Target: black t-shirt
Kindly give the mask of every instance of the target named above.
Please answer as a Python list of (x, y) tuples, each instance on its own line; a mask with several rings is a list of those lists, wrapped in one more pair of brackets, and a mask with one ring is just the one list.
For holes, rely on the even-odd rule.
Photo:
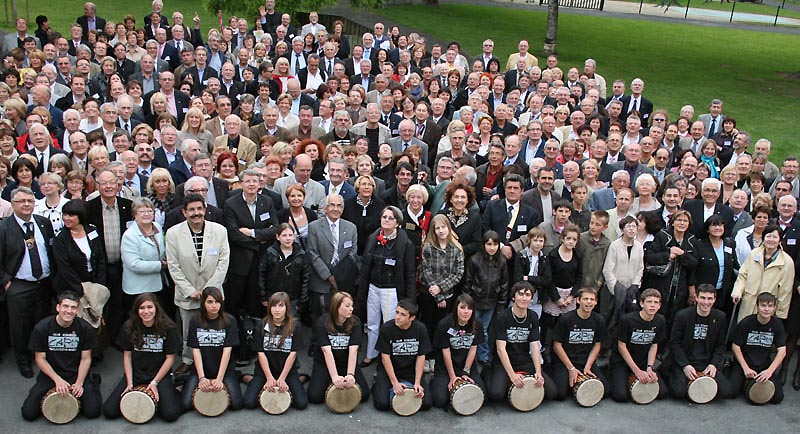
[[(643, 370), (647, 369), (647, 359), (651, 344), (663, 344), (667, 339), (666, 321), (663, 315), (657, 313), (652, 321), (646, 321), (640, 316), (640, 312), (631, 312), (620, 318), (618, 340), (625, 343), (630, 354), (636, 366)], [(611, 362), (613, 364), (625, 363), (620, 354), (617, 346), (615, 346)]]
[(484, 339), (483, 324), (477, 319), (473, 315), (474, 327), (463, 326), (453, 323), (453, 314), (449, 314), (439, 322), (434, 333), (433, 340), (433, 345), (436, 350), (435, 355), (435, 373), (448, 375), (443, 359), (442, 349), (449, 349), (455, 373), (458, 376), (464, 375), (463, 369), (465, 365), (470, 348), (484, 343)]
[(786, 346), (786, 333), (782, 321), (773, 316), (767, 324), (761, 324), (757, 318), (757, 314), (753, 314), (744, 318), (735, 328), (733, 334), (733, 342), (740, 347), (746, 362), (752, 370), (760, 371), (767, 368), (771, 362), (771, 353), (773, 346), (777, 348)]
[[(285, 324), (277, 327), (272, 326), (265, 322), (260, 330), (260, 336), (256, 337), (261, 344), (261, 350), (268, 360), (270, 371), (276, 379), (284, 369), (285, 363), (291, 352), (297, 352), (300, 348), (300, 340), (296, 333), (299, 323), (295, 323), (295, 333), (288, 335), (284, 332)], [(281, 338), (283, 341), (281, 345)]]
[[(493, 351), (496, 355), (496, 340), (506, 341), (506, 351), (514, 371), (530, 370), (533, 364), (530, 352), (530, 343), (540, 340), (538, 315), (533, 310), (526, 310), (527, 314), (523, 320), (513, 314), (512, 308), (508, 308), (493, 319), (489, 332), (490, 343), (493, 347)], [(494, 357), (496, 366), (502, 365), (498, 357)]]
[(182, 339), (179, 330), (174, 326), (158, 333), (151, 327), (145, 327), (142, 334), (142, 347), (137, 347), (132, 340), (129, 330), (130, 319), (128, 320), (121, 330), (118, 339), (118, 345), (125, 351), (131, 351), (131, 356), (133, 372), (133, 381), (134, 385), (146, 384), (153, 380), (163, 364), (167, 355), (175, 355), (180, 353), (182, 348)]
[(82, 351), (91, 350), (96, 342), (96, 333), (89, 323), (77, 316), (68, 327), (62, 327), (57, 323), (55, 314), (38, 322), (32, 332), (29, 344), (29, 350), (35, 352), (45, 352), (47, 361), (57, 374), (69, 382), (74, 382), (77, 377)]
[(692, 365), (702, 365), (704, 369), (711, 360), (711, 355), (708, 351), (706, 342), (708, 333), (709, 326), (712, 320), (712, 316), (710, 315), (703, 317), (699, 315), (695, 315), (695, 319), (692, 330), (693, 335), (691, 347), (687, 353), (688, 362)]
[(392, 365), (397, 378), (412, 382), (415, 378), (415, 365), (417, 357), (425, 355), (432, 351), (431, 343), (425, 326), (419, 321), (413, 321), (408, 329), (404, 330), (396, 326), (394, 320), (389, 320), (381, 326), (376, 348), (380, 352), (391, 356)]
[(336, 332), (332, 332), (327, 328), (328, 315), (324, 315), (319, 317), (314, 326), (313, 332), (314, 360), (318, 363), (325, 364), (324, 356), (319, 348), (327, 346), (330, 347), (333, 355), (337, 371), (341, 375), (347, 375), (347, 365), (349, 354), (349, 346), (361, 346), (362, 336), (362, 324), (359, 318), (355, 316), (352, 317), (352, 327), (350, 333), (346, 333), (343, 327), (336, 326)]
[[(235, 318), (229, 314), (225, 313), (226, 326), (221, 318), (208, 321), (205, 327), (200, 325), (199, 314), (190, 320), (188, 331), (187, 345), (192, 348), (198, 348), (201, 352), (204, 374), (209, 379), (215, 379), (218, 373), (224, 348), (239, 345), (238, 329)], [(233, 372), (235, 363), (235, 355), (232, 350), (230, 359), (225, 373)]]
[(561, 315), (554, 329), (553, 340), (561, 343), (563, 348), (573, 365), (581, 369), (584, 367), (594, 344), (603, 340), (605, 336), (605, 322), (603, 316), (593, 311), (588, 319), (582, 319), (575, 310)]

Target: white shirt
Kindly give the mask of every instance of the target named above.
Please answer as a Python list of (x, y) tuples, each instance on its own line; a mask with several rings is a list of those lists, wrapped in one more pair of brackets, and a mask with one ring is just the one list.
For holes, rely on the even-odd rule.
[[(33, 223), (34, 237), (42, 268), (42, 274), (39, 278), (42, 279), (50, 275), (50, 269), (47, 251), (44, 236), (33, 217), (28, 220)], [(33, 275), (31, 267), (31, 262), (29, 250), (25, 247), (23, 259), (15, 276), (15, 278), (22, 280), (33, 281), (37, 280)], [(23, 238), (27, 230), (25, 221), (14, 215), (14, 217), (21, 228), (23, 232)]]
[(715, 205), (713, 205), (709, 208), (704, 203), (704, 213), (703, 220), (704, 222), (713, 215), (715, 210)]

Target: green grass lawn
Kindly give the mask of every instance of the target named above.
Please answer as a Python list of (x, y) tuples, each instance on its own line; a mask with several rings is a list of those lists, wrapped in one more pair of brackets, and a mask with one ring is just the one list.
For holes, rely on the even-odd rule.
[[(769, 138), (773, 143), (772, 159), (779, 161), (785, 155), (798, 153), (796, 127), (792, 127), (799, 116), (800, 82), (786, 78), (785, 73), (797, 72), (797, 36), (701, 26), (573, 15), (561, 13), (559, 21), (558, 46), (560, 65), (565, 72), (570, 66), (582, 66), (585, 59), (591, 57), (597, 60), (599, 73), (607, 79), (609, 94), (613, 80), (622, 79), (629, 83), (636, 76), (646, 81), (644, 95), (654, 102), (655, 107), (667, 109), (673, 119), (683, 104), (692, 104), (698, 114), (707, 112), (708, 103), (713, 98), (721, 98), (725, 104), (725, 114), (736, 117), (739, 128), (750, 132), (754, 142), (759, 138)], [(402, 6), (383, 9), (382, 14), (400, 23), (444, 40), (458, 40), (471, 55), (479, 54), (482, 41), (489, 36), (495, 41), (495, 53), (504, 61), (516, 48), (520, 38), (529, 39), (532, 51), (541, 51), (546, 24), (547, 13), (504, 8), (461, 5), (444, 5), (437, 7)]]
[[(742, 21), (735, 16), (740, 13), (749, 13), (765, 15), (774, 17), (778, 7), (759, 3), (743, 2), (735, 2), (734, 21)], [(721, 2), (717, 0), (706, 3), (705, 0), (691, 0), (689, 4), (689, 8), (709, 9), (727, 12), (729, 15), (734, 6), (734, 2)], [(800, 11), (783, 8), (780, 12), (780, 17), (789, 18), (800, 18)], [(679, 5), (671, 5), (669, 10), (680, 11), (686, 10), (687, 0), (678, 0)], [(651, 8), (662, 2), (659, 0), (645, 0), (643, 8)], [(640, 0), (619, 0), (639, 4)], [(689, 18), (693, 17), (690, 11)]]

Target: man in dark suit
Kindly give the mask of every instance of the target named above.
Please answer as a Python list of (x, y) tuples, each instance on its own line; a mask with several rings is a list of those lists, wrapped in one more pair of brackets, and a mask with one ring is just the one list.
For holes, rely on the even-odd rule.
[[(223, 225), (225, 224), (223, 212), (221, 208), (211, 205), (207, 203), (209, 182), (200, 176), (195, 176), (176, 188), (176, 195), (173, 204), (173, 208), (166, 213), (164, 227), (165, 232), (170, 228), (186, 220), (183, 210), (183, 202), (186, 195), (193, 194), (200, 194), (206, 201), (206, 210), (205, 219)], [(180, 190), (180, 197), (177, 195)]]
[(162, 128), (161, 133), (161, 146), (153, 150), (152, 166), (168, 169), (173, 162), (182, 160), (180, 146), (177, 145), (178, 134), (176, 128), (169, 126), (172, 128)]
[(52, 139), (46, 127), (39, 123), (31, 125), (29, 132), (29, 138), (33, 147), (27, 153), (34, 156), (39, 162), (36, 171), (35, 176), (39, 176), (48, 169), (50, 158), (56, 154), (66, 154), (63, 150), (57, 148), (52, 145)]
[(106, 305), (105, 316), (110, 337), (118, 335), (126, 314), (123, 301), (122, 282), (123, 265), (121, 259), (121, 242), (122, 236), (128, 225), (133, 222), (132, 205), (131, 200), (116, 196), (120, 189), (120, 184), (116, 175), (109, 170), (104, 170), (95, 176), (100, 195), (86, 202), (87, 222), (96, 226), (105, 246), (107, 261), (106, 285), (110, 292), (110, 297)]
[[(194, 158), (192, 166), (195, 177), (200, 177), (206, 180), (206, 191), (204, 195), (207, 205), (211, 205), (221, 209), (229, 196), (229, 185), (227, 181), (213, 176), (214, 169), (208, 154), (200, 153)], [(175, 198), (172, 206), (177, 207), (181, 206), (187, 183), (177, 185), (175, 193)]]
[[(82, 28), (82, 35), (84, 39), (88, 39), (89, 31), (93, 29), (98, 31), (98, 33), (103, 31), (106, 24), (106, 20), (96, 15), (96, 5), (90, 2), (84, 3), (84, 15), (77, 18), (76, 21)], [(94, 24), (91, 27), (90, 24)]]
[(304, 46), (303, 37), (297, 36), (292, 39), (291, 45), (291, 49), (280, 57), (286, 58), (289, 62), (291, 75), (297, 76), (300, 70), (306, 67), (306, 61), (308, 54), (303, 49)]
[(529, 165), (534, 158), (545, 158), (544, 150), (546, 141), (542, 136), (542, 123), (538, 120), (533, 120), (528, 123), (527, 128), (527, 137), (522, 141), (519, 156), (520, 159)]
[(428, 145), (428, 160), (432, 166), (435, 164), (435, 159), (438, 154), (438, 145), (442, 137), (442, 130), (437, 123), (433, 122), (429, 116), (431, 111), (427, 102), (421, 101), (416, 103), (414, 123), (415, 123), (415, 136)]
[(637, 143), (631, 143), (624, 147), (622, 152), (625, 158), (624, 161), (620, 161), (616, 163), (607, 165), (602, 168), (599, 179), (605, 182), (610, 182), (612, 174), (618, 170), (625, 170), (629, 175), (633, 185), (640, 174), (653, 174), (653, 170), (645, 164), (640, 163), (641, 153), (641, 145)]
[(337, 194), (343, 197), (344, 201), (356, 196), (357, 194), (353, 186), (346, 182), (347, 172), (345, 160), (338, 158), (333, 159), (329, 160), (329, 180), (323, 180), (319, 182), (325, 189), (325, 195)]
[(242, 194), (230, 197), (226, 202), (224, 208), (225, 224), (228, 230), (228, 236), (231, 247), (231, 255), (227, 283), (225, 289), (226, 298), (225, 302), (227, 311), (236, 316), (243, 310), (250, 316), (259, 317), (263, 316), (263, 307), (260, 303), (257, 292), (259, 264), (263, 254), (274, 241), (278, 224), (275, 207), (271, 199), (258, 193), (259, 185), (259, 173), (251, 170), (246, 170), (241, 174), (242, 184)]
[(114, 57), (116, 61), (116, 71), (126, 82), (135, 71), (135, 62), (134, 62), (126, 57), (127, 51), (124, 43), (118, 42), (114, 47)]
[(697, 237), (701, 233), (705, 220), (712, 215), (717, 214), (721, 216), (725, 224), (725, 237), (731, 236), (731, 229), (733, 225), (733, 215), (732, 211), (729, 207), (718, 202), (721, 192), (721, 182), (714, 178), (708, 178), (702, 182), (701, 191), (701, 199), (697, 199), (686, 201), (683, 206), (683, 209), (689, 212), (691, 216), (692, 223), (688, 232)]
[(0, 315), (0, 328), (10, 335), (20, 373), (27, 378), (33, 378), (32, 355), (27, 347), (34, 325), (48, 313), (50, 306), (51, 278), (55, 270), (51, 245), (54, 235), (53, 227), (48, 219), (33, 214), (35, 196), (29, 188), (19, 187), (10, 198), (13, 215), (0, 221), (0, 243), (3, 247), (0, 251), (0, 283), (3, 289), (3, 297), (8, 310)]
[(320, 63), (321, 61), (319, 55), (312, 53), (307, 57), (307, 67), (302, 69), (298, 72), (297, 77), (301, 87), (305, 91), (308, 87), (309, 78), (316, 77), (320, 77), (323, 83), (327, 81), (327, 75), (325, 71), (320, 68)]
[(507, 260), (512, 258), (513, 252), (509, 244), (513, 240), (526, 235), (528, 230), (538, 225), (542, 220), (541, 215), (532, 207), (521, 202), (524, 181), (522, 177), (516, 174), (508, 174), (504, 180), (505, 198), (493, 200), (488, 203), (482, 217), (482, 231), (493, 230), (500, 235), (500, 240), (503, 244), (502, 253)]
[(372, 65), (370, 59), (362, 59), (359, 64), (359, 68), (357, 73), (355, 72), (350, 75), (350, 81), (351, 85), (356, 84), (361, 84), (364, 88), (367, 93), (374, 88), (375, 76), (371, 73)]
[(641, 95), (644, 88), (644, 81), (636, 77), (631, 83), (631, 88), (632, 94), (622, 97), (621, 101), (623, 104), (623, 110), (620, 117), (624, 119), (633, 111), (637, 111), (639, 115), (643, 127), (649, 125), (650, 116), (653, 111), (653, 103)]
[(180, 158), (176, 158), (167, 168), (173, 178), (173, 182), (177, 185), (183, 184), (187, 180), (194, 175), (192, 166), (195, 158), (201, 153), (201, 145), (195, 139), (187, 139), (182, 142)]
[(340, 195), (329, 195), (324, 210), (326, 217), (315, 220), (308, 225), (308, 236), (307, 247), (312, 269), (309, 278), (309, 287), (312, 318), (317, 318), (328, 310), (331, 295), (338, 290), (345, 291), (352, 282), (344, 282), (343, 276), (353, 278), (354, 276), (344, 276), (336, 272), (347, 267), (354, 266), (357, 260), (357, 229), (354, 223), (340, 218), (343, 212), (344, 200)]
[[(169, 71), (164, 71), (159, 76), (159, 83), (160, 87), (159, 91), (167, 97), (168, 104), (168, 111), (176, 117), (178, 125), (182, 125), (185, 115), (188, 110), (190, 104), (190, 100), (188, 96), (182, 92), (178, 91), (174, 88), (175, 80), (173, 73)], [(150, 99), (156, 91), (154, 90), (144, 96), (143, 108), (146, 117), (150, 115)], [(172, 113), (172, 104), (175, 108), (175, 113)]]
[(208, 79), (212, 77), (219, 78), (218, 72), (213, 68), (207, 65), (208, 57), (208, 52), (207, 48), (203, 46), (195, 47), (194, 53), (195, 61), (195, 65), (188, 68), (185, 71), (192, 75), (194, 86), (193, 92), (195, 96), (199, 96), (204, 88), (206, 87)]
[(238, 105), (240, 95), (244, 93), (245, 89), (242, 82), (235, 81), (235, 69), (232, 63), (227, 62), (221, 67), (220, 78), (220, 87), (219, 96), (228, 96), (232, 105), (232, 110), (235, 110)]

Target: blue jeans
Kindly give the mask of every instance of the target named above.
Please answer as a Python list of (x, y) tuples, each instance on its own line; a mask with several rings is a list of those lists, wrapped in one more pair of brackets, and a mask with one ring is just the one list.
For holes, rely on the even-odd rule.
[(489, 360), (488, 331), (489, 326), (494, 314), (495, 309), (492, 308), (488, 309), (474, 309), (474, 316), (482, 322), (484, 329), (484, 343), (478, 346), (477, 355), (478, 361), (485, 363)]

